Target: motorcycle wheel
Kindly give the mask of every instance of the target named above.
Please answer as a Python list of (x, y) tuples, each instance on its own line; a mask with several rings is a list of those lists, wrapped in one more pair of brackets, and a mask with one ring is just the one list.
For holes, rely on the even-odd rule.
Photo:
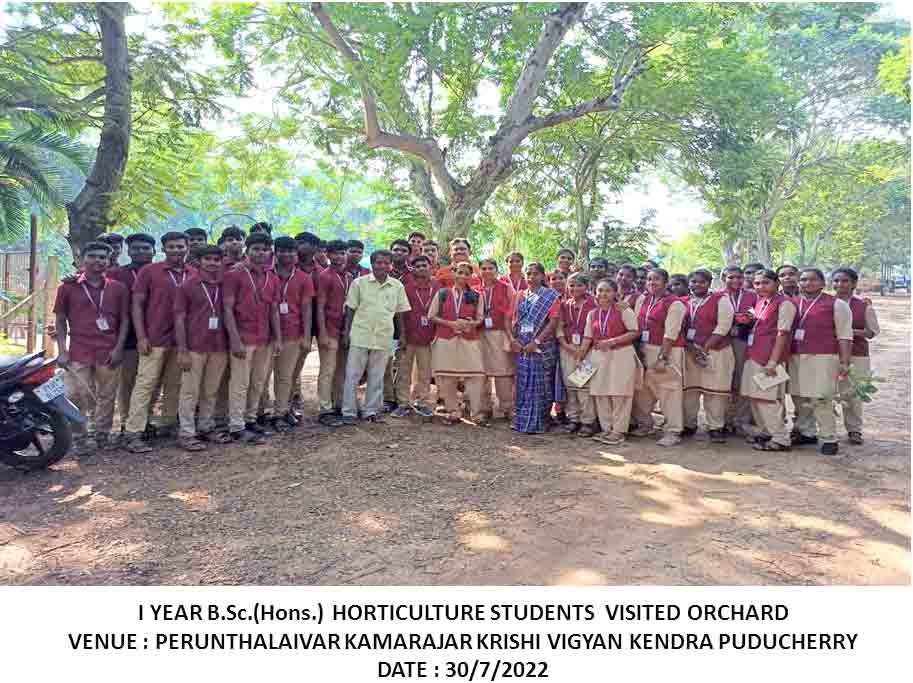
[(28, 471), (46, 468), (62, 459), (69, 451), (72, 445), (72, 431), (68, 420), (59, 413), (48, 410), (41, 404), (30, 402), (27, 408), (36, 425), (31, 443), (24, 449), (13, 451), (0, 451), (0, 462), (12, 467)]

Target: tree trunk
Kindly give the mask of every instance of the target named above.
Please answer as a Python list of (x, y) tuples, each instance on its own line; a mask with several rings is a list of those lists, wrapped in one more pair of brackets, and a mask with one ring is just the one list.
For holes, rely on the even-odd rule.
[(585, 205), (582, 196), (578, 195), (574, 200), (575, 208), (576, 230), (576, 241), (575, 250), (578, 264), (583, 268), (588, 267), (590, 246), (588, 235), (591, 219), (591, 213)]
[(92, 170), (79, 194), (67, 206), (69, 227), (68, 240), (76, 258), (83, 244), (111, 227), (111, 210), (114, 195), (120, 187), (126, 167), (129, 149), (131, 110), (131, 81), (127, 43), (124, 21), (128, 5), (124, 3), (100, 3), (96, 6), (102, 41), (102, 56), (106, 71), (105, 86), (104, 122)]
[(734, 239), (724, 239), (721, 242), (721, 255), (726, 266), (735, 265), (740, 265), (738, 255), (736, 248), (736, 243)]
[(799, 251), (799, 266), (801, 267), (808, 263), (806, 257), (807, 247), (806, 249), (805, 232), (803, 228), (798, 231)]
[(470, 231), (477, 213), (482, 208), (492, 192), (476, 194), (466, 189), (459, 196), (456, 201), (445, 203), (439, 224), (434, 226), (436, 239), (439, 243), (442, 253), (446, 252), (446, 244), (455, 237), (466, 237)]
[(770, 232), (773, 220), (773, 216), (769, 211), (765, 210), (761, 215), (758, 224), (758, 229), (757, 250), (756, 257), (759, 262), (769, 268), (771, 264), (771, 255)]

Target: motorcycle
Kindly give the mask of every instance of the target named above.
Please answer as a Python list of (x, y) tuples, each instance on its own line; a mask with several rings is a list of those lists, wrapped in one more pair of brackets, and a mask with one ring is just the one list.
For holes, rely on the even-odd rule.
[(28, 471), (45, 468), (65, 457), (72, 445), (73, 437), (70, 423), (84, 424), (87, 420), (67, 397), (63, 376), (64, 370), (57, 367), (56, 359), (46, 360), (42, 351), (19, 358), (0, 358), (0, 463)]

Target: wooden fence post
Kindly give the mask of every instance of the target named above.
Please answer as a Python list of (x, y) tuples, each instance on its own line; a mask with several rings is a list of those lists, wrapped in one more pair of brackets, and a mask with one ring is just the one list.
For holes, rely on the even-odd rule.
[(33, 302), (29, 309), (28, 316), (27, 341), (27, 353), (32, 353), (36, 345), (36, 325), (37, 321), (36, 310), (34, 303), (34, 295), (36, 287), (37, 273), (37, 253), (38, 231), (38, 220), (36, 214), (31, 214), (30, 221), (30, 241), (28, 290), (29, 296), (33, 296)]
[[(8, 293), (10, 288), (11, 278), (10, 272), (11, 258), (11, 254), (7, 253), (3, 255), (3, 281), (2, 286), (4, 292)], [(9, 333), (9, 328), (5, 317), (3, 324), (0, 328), (0, 332), (4, 337), (8, 337)], [(9, 310), (10, 304), (5, 301), (2, 304), (2, 313), (5, 313)]]
[(43, 347), (45, 351), (46, 357), (56, 356), (55, 342), (48, 333), (49, 326), (54, 320), (54, 307), (59, 280), (59, 259), (55, 254), (48, 257), (47, 273), (45, 281), (44, 296), (44, 312), (43, 341)]

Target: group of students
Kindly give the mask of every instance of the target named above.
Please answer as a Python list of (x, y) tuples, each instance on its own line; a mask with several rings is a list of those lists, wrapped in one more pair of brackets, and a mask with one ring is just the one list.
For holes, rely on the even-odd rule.
[[(760, 450), (780, 450), (820, 442), (822, 454), (838, 452), (833, 402), (840, 399), (851, 365), (868, 372), (868, 341), (880, 331), (871, 301), (855, 296), (858, 274), (845, 267), (831, 273), (835, 295), (825, 293), (825, 276), (820, 270), (786, 265), (773, 272), (758, 264), (723, 269), (721, 290), (711, 291), (714, 275), (704, 269), (671, 277), (654, 263), (616, 266), (603, 258), (592, 258), (585, 273), (576, 268), (573, 251), (561, 249), (554, 270), (511, 252), (503, 276), (493, 258), (473, 262), (469, 240), (457, 237), (448, 244), (448, 265), (439, 264), (439, 245), (417, 232), (369, 255), (371, 268), (363, 268), (364, 244), (356, 240), (324, 242), (312, 233), (272, 238), (270, 224), (256, 223), (247, 234), (235, 225), (225, 229), (214, 246), (203, 229), (167, 233), (159, 239), (165, 259), (154, 263), (157, 241), (147, 234), (105, 235), (83, 246), (78, 274), (66, 279), (57, 293), (55, 332), (70, 394), (91, 417), (94, 430), (82, 437), (83, 450), (111, 445), (116, 404), (127, 450), (150, 452), (152, 438), (177, 434), (186, 450), (203, 451), (209, 442), (257, 442), (271, 434), (300, 424), (302, 366), (316, 338), (320, 362), (317, 389), (320, 423), (333, 428), (415, 414), (484, 426), (505, 419), (520, 433), (542, 433), (559, 424), (568, 432), (612, 445), (662, 432), (656, 444), (669, 447), (696, 433), (701, 404), (711, 442), (724, 442), (728, 434), (744, 435)], [(861, 402), (843, 400), (844, 421), (851, 443), (862, 443)], [(788, 431), (786, 393), (795, 407), (793, 432)], [(149, 427), (155, 404), (161, 404), (157, 427)], [(130, 263), (118, 264), (125, 244)], [(359, 405), (359, 386), (366, 384), (363, 404)]]

